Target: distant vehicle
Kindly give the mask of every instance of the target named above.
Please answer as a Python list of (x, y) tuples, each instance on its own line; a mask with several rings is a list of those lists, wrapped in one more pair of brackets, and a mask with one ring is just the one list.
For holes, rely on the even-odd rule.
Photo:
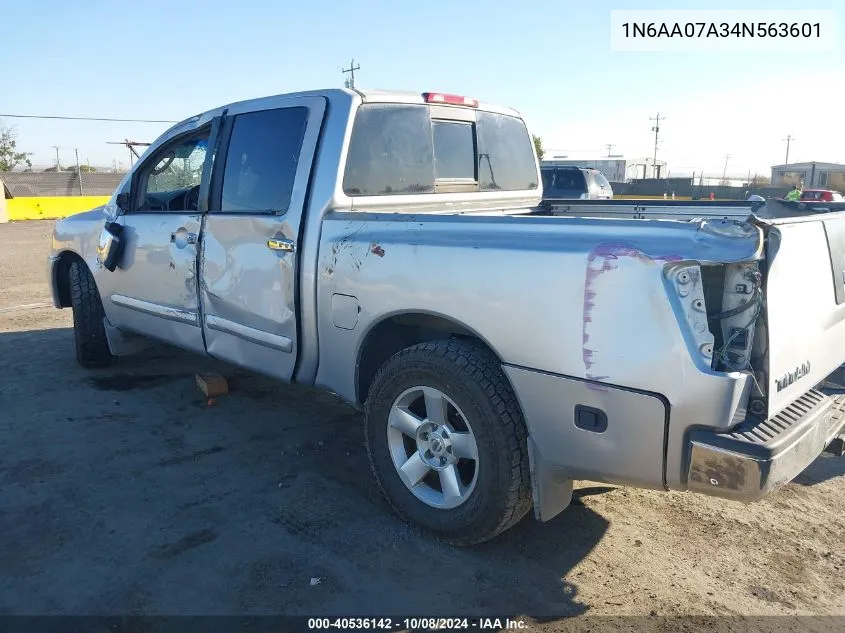
[(812, 189), (807, 189), (802, 192), (799, 201), (802, 202), (841, 202), (845, 201), (845, 197), (840, 193), (832, 190)]
[(612, 187), (604, 175), (598, 169), (574, 166), (563, 166), (551, 165), (549, 166), (541, 166), (544, 199), (608, 200), (613, 199)]
[(790, 200), (783, 198), (778, 199), (778, 201), (788, 206), (804, 212), (823, 213), (845, 211), (845, 196), (836, 191), (820, 189), (805, 189), (797, 200)]

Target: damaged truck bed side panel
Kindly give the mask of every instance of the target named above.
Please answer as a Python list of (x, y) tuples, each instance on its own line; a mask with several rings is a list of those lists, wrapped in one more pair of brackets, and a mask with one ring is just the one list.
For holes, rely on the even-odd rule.
[[(748, 389), (748, 375), (711, 372), (708, 359), (699, 358), (685, 329), (681, 305), (671, 297), (663, 269), (670, 262), (729, 262), (755, 260), (761, 247), (759, 231), (727, 228), (724, 236), (710, 227), (692, 223), (615, 220), (596, 222), (581, 219), (540, 217), (520, 214), (498, 217), (486, 215), (417, 215), (338, 212), (325, 217), (320, 248), (318, 307), (321, 354), (317, 381), (352, 401), (360, 401), (360, 353), (379, 324), (420, 314), (455, 324), (455, 330), (474, 334), (496, 350), (517, 390), (532, 436), (541, 438), (540, 451), (555, 451), (547, 460), (566, 464), (569, 476), (658, 488), (682, 488), (683, 447), (689, 423), (727, 429), (744, 411), (739, 403)], [(599, 434), (572, 424), (572, 406), (599, 404), (608, 415), (608, 431)], [(337, 327), (334, 308), (338, 296), (355, 296), (360, 312), (355, 328)], [(669, 407), (678, 423), (665, 424)]]

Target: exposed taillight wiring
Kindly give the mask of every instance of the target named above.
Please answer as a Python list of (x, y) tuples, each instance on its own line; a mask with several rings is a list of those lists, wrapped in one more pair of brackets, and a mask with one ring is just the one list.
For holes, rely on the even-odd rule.
[(754, 313), (745, 325), (733, 329), (732, 333), (720, 348), (714, 351), (714, 359), (718, 362), (723, 363), (726, 368), (732, 371), (742, 371), (747, 370), (750, 363), (750, 358), (744, 362), (742, 367), (735, 366), (729, 352), (732, 345), (742, 334), (751, 338), (754, 327), (763, 310), (764, 300), (761, 281), (762, 277), (760, 271), (746, 271), (744, 277), (753, 283), (751, 298), (740, 306), (708, 317), (708, 321), (720, 321), (740, 314), (750, 308), (754, 307)]
[[(758, 271), (746, 271), (745, 278), (752, 282), (753, 286), (752, 295), (748, 301), (732, 309), (708, 316), (708, 322), (720, 321), (737, 315), (756, 305), (762, 305), (762, 301), (763, 297), (761, 283), (761, 273)], [(751, 325), (756, 321), (756, 316)]]

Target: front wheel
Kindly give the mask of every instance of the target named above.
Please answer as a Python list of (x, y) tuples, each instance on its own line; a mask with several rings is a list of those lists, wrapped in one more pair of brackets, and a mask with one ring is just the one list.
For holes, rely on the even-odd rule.
[(519, 521), (530, 510), (531, 502), (525, 424), (516, 398), (502, 371), (499, 360), (487, 349), (476, 343), (450, 340), (418, 344), (397, 353), (379, 370), (370, 389), (366, 404), (366, 440), (373, 472), (387, 500), (402, 518), (417, 524), (453, 545), (471, 545), (492, 539)]
[(84, 263), (77, 261), (72, 264), (69, 272), (70, 293), (74, 327), (74, 337), (77, 362), (84, 368), (94, 368), (107, 366), (115, 362), (108, 343), (104, 323), (104, 312), (101, 300), (92, 274)]

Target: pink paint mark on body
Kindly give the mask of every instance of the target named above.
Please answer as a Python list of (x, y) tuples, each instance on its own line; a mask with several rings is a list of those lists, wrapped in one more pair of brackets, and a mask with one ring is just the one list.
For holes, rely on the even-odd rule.
[(377, 244), (372, 244), (370, 249), (371, 253), (372, 253), (380, 257), (384, 257), (385, 253), (384, 249), (379, 245)]
[(630, 258), (644, 263), (680, 261), (682, 257), (674, 255), (649, 256), (630, 244), (608, 242), (597, 245), (588, 255), (585, 277), (582, 322), (582, 358), (585, 369), (586, 379), (598, 381), (605, 380), (609, 376), (600, 376), (592, 374), (590, 370), (594, 366), (596, 350), (586, 347), (590, 337), (587, 325), (593, 322), (593, 310), (596, 304), (597, 292), (595, 285), (598, 278), (605, 273), (617, 270), (622, 258)]

